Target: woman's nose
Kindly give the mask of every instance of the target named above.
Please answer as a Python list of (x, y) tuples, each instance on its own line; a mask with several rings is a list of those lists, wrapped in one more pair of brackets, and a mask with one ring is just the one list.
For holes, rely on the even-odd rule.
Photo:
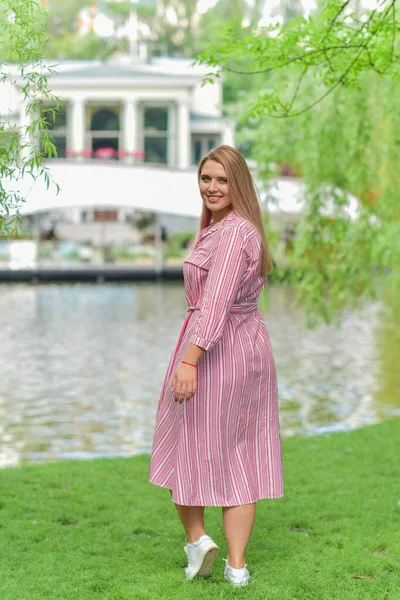
[(217, 188), (216, 181), (211, 180), (209, 186), (209, 191), (216, 191)]

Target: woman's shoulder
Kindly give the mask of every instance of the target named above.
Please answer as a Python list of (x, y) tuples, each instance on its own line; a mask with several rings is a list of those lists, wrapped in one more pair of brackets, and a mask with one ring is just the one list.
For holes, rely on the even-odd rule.
[(236, 229), (242, 241), (242, 248), (249, 261), (256, 262), (260, 260), (261, 254), (261, 246), (262, 246), (260, 234), (253, 224), (237, 213), (235, 213), (228, 226)]
[(236, 211), (232, 211), (232, 218), (228, 224), (227, 222), (227, 227), (231, 226), (238, 230), (241, 234), (245, 240), (248, 240), (254, 236), (258, 236), (258, 232), (252, 223), (251, 223), (246, 219), (240, 215)]

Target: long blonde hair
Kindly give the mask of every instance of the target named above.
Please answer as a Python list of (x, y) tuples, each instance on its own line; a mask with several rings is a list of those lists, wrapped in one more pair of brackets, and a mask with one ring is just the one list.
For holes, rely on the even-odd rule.
[[(263, 222), (262, 215), (254, 182), (247, 164), (244, 158), (237, 150), (225, 144), (211, 150), (204, 156), (199, 165), (198, 170), (198, 180), (200, 183), (200, 178), (203, 167), (206, 162), (210, 160), (214, 161), (222, 165), (226, 173), (229, 185), (229, 195), (234, 210), (241, 216), (253, 225), (259, 234), (261, 241), (261, 251), (262, 255), (261, 264), (261, 270), (262, 274), (267, 275), (272, 272), (272, 261)], [(200, 219), (199, 229), (191, 247), (195, 246), (202, 230), (210, 224), (212, 216), (212, 212), (203, 202), (203, 207)]]

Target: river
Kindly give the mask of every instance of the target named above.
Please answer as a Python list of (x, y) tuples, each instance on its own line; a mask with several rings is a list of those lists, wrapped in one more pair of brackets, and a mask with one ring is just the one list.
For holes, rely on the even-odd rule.
[[(0, 467), (72, 458), (77, 459), (130, 455), (150, 452), (156, 410), (163, 379), (185, 315), (186, 303), (182, 282), (146, 282), (128, 284), (0, 285)], [(270, 334), (278, 375), (281, 429), (283, 437), (298, 434), (310, 435), (351, 429), (400, 415), (400, 370), (398, 366), (399, 346), (388, 311), (382, 303), (370, 303), (355, 311), (344, 314), (341, 327), (321, 325), (311, 331), (305, 328), (301, 311), (295, 304), (293, 291), (278, 285), (269, 287), (269, 308), (261, 312)]]

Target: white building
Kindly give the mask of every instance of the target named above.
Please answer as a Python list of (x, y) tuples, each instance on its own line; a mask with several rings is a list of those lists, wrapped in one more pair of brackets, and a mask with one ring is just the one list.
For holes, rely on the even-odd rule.
[[(61, 61), (55, 74), (49, 75), (49, 87), (52, 93), (61, 100), (62, 110), (51, 127), (59, 157), (47, 161), (52, 176), (62, 189), (57, 195), (55, 186), (47, 188), (42, 178), (33, 183), (29, 175), (16, 184), (26, 201), (21, 208), (28, 230), (32, 231), (36, 240), (50, 239), (50, 235), (59, 240), (87, 244), (93, 247), (125, 247), (139, 244), (140, 240), (135, 224), (137, 213), (153, 213), (156, 217), (153, 231), (159, 248), (163, 226), (168, 233), (196, 232), (202, 207), (197, 181), (196, 165), (208, 150), (220, 144), (234, 145), (234, 123), (224, 118), (222, 112), (222, 82), (218, 77), (213, 85), (201, 85), (208, 68), (192, 65), (192, 60), (160, 57), (149, 60), (141, 53), (142, 59), (134, 62), (128, 59), (105, 63), (100, 61)], [(292, 223), (302, 208), (298, 195), (300, 182), (281, 181), (266, 192), (263, 182), (259, 182), (263, 203), (280, 223)], [(24, 127), (29, 123), (21, 89), (24, 83), (18, 76), (17, 68), (2, 66), (3, 72), (8, 68), (10, 77), (0, 83), (0, 124)], [(34, 138), (31, 143), (40, 143), (40, 138)]]
[[(201, 210), (201, 200), (197, 189), (196, 166), (207, 151), (221, 144), (234, 145), (234, 123), (222, 115), (222, 82), (218, 78), (215, 84), (202, 87), (203, 77), (210, 69), (194, 65), (191, 59), (160, 57), (148, 59), (142, 47), (139, 58), (120, 57), (111, 61), (45, 61), (45, 66), (55, 67), (56, 72), (47, 74), (49, 91), (61, 101), (62, 109), (54, 124), (49, 112), (48, 123), (59, 155), (46, 161), (55, 180), (62, 188), (57, 196), (54, 187), (46, 190), (43, 181), (37, 181), (33, 186), (31, 177), (17, 184), (27, 199), (21, 210), (24, 215), (37, 215), (34, 221), (43, 233), (56, 226), (57, 234), (63, 239), (72, 239), (95, 243), (101, 238), (102, 222), (111, 221), (108, 230), (116, 244), (134, 242), (138, 237), (131, 225), (135, 210), (157, 212), (159, 225), (163, 225), (170, 231), (195, 230)], [(9, 77), (0, 83), (0, 122), (24, 128), (29, 122), (21, 89), (25, 83), (14, 66), (2, 66), (3, 71), (8, 71)], [(37, 135), (30, 145), (41, 143)], [(33, 220), (27, 218), (29, 227)]]
[[(234, 145), (234, 124), (222, 117), (222, 85), (218, 78), (214, 85), (200, 86), (207, 69), (199, 66), (192, 67), (193, 60), (157, 57), (150, 60), (132, 61), (121, 59), (117, 62), (85, 61), (62, 61), (57, 63), (57, 73), (48, 76), (49, 88), (62, 102), (62, 111), (53, 123), (48, 119), (60, 158), (83, 160), (99, 158), (110, 158), (130, 163), (150, 163), (184, 169), (196, 164), (209, 149), (223, 143)], [(0, 117), (3, 122), (6, 115), (23, 125), (27, 122), (25, 107), (20, 90), (24, 82), (17, 78), (11, 85), (9, 80), (0, 85)]]

